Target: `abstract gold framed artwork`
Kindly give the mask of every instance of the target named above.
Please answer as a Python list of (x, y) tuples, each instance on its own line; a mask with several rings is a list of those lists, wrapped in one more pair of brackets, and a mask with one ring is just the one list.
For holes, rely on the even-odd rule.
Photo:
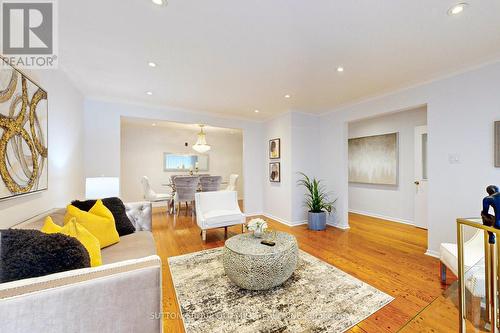
[(48, 188), (48, 107), (47, 92), (32, 81), (21, 72), (8, 64), (4, 59), (0, 57), (0, 187), (0, 200), (45, 190)]

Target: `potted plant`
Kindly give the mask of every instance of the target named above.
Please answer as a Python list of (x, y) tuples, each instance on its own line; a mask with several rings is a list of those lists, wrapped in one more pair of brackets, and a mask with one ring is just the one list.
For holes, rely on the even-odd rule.
[(303, 176), (298, 182), (298, 186), (303, 186), (307, 189), (305, 203), (309, 210), (308, 213), (308, 227), (312, 230), (325, 230), (326, 226), (326, 213), (330, 213), (335, 210), (334, 204), (337, 199), (330, 201), (329, 196), (321, 182), (315, 178), (310, 179), (306, 174), (299, 172)]

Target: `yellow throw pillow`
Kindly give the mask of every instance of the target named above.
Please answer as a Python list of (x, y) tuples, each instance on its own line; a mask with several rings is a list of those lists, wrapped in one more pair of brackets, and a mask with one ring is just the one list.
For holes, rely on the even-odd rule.
[(85, 247), (89, 254), (91, 263), (91, 267), (100, 266), (102, 263), (101, 255), (100, 246), (98, 239), (94, 236), (73, 218), (67, 223), (62, 227), (54, 223), (50, 216), (46, 218), (45, 223), (41, 230), (43, 232), (48, 234), (59, 233), (75, 238)]
[(110, 210), (103, 204), (102, 200), (97, 200), (93, 207), (88, 211), (88, 212), (104, 218), (112, 220), (114, 224), (115, 222), (114, 218)]
[[(69, 204), (64, 219), (64, 224), (68, 223), (71, 218), (75, 218), (77, 223), (81, 224), (84, 227), (98, 239), (100, 244), (101, 248), (107, 247), (120, 241), (119, 235), (116, 229), (115, 223), (113, 218), (107, 218), (88, 212), (83, 211)], [(94, 206), (97, 205), (97, 211), (101, 212), (99, 205), (103, 205), (101, 200), (98, 200)]]
[(41, 231), (47, 234), (60, 233), (62, 229), (62, 227), (54, 223), (51, 217), (49, 216), (47, 216), (44, 223), (43, 228), (42, 226)]

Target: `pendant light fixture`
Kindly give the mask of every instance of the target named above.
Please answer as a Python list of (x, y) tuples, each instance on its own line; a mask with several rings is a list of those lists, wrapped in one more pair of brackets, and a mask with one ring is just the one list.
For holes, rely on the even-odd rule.
[(200, 153), (204, 153), (208, 152), (211, 148), (211, 146), (207, 144), (206, 139), (206, 135), (203, 130), (204, 126), (205, 125), (199, 125), (200, 127), (200, 132), (198, 133), (198, 137), (197, 141), (192, 147), (194, 150)]

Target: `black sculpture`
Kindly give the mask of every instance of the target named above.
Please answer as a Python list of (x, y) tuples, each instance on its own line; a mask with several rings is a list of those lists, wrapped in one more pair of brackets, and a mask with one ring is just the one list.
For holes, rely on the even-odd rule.
[[(483, 199), (483, 209), (481, 213), (482, 220), (484, 225), (491, 226), (497, 229), (500, 229), (500, 192), (498, 187), (494, 185), (489, 185), (486, 189), (488, 196)], [(489, 244), (495, 244), (495, 236), (492, 232), (488, 232), (489, 236)], [(489, 214), (489, 208), (492, 207), (495, 215)]]

